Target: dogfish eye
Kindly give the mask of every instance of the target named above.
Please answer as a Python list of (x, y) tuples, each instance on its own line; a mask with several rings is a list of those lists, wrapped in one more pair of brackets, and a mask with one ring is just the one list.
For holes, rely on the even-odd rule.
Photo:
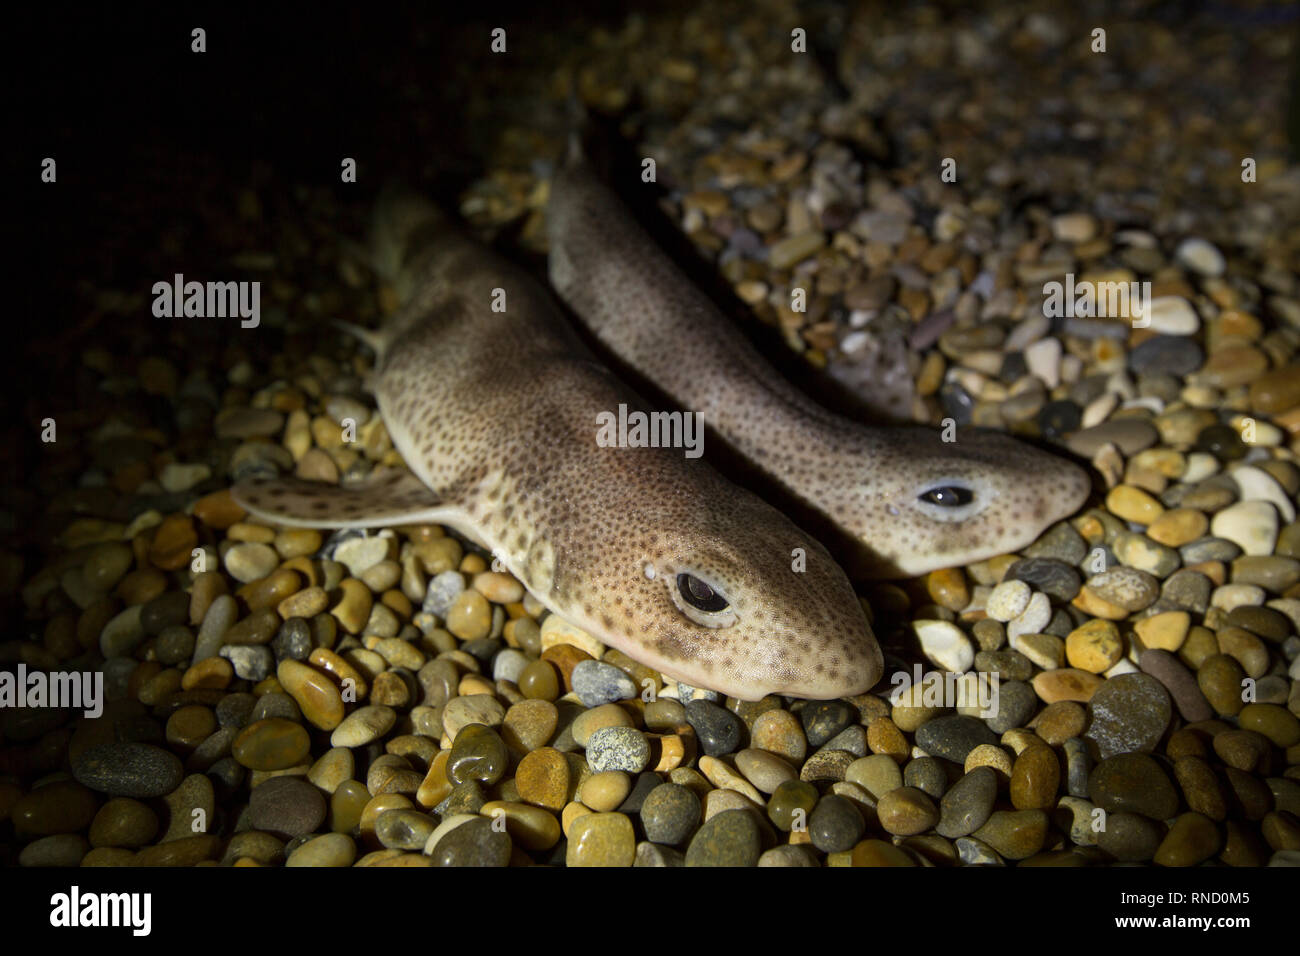
[(951, 485), (932, 488), (919, 495), (918, 499), (940, 507), (951, 508), (961, 507), (970, 503), (974, 500), (974, 494), (969, 488)]
[(677, 584), (680, 595), (689, 605), (703, 612), (710, 613), (716, 613), (726, 610), (730, 604), (725, 597), (698, 578), (690, 574), (682, 573), (677, 575)]

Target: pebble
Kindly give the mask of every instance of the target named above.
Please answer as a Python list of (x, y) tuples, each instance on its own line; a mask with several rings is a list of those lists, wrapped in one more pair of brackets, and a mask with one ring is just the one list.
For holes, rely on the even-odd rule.
[(916, 620), (911, 625), (921, 645), (922, 650), (932, 662), (950, 672), (964, 673), (972, 668), (974, 661), (974, 649), (969, 639), (962, 630), (949, 622), (938, 620)]
[(1067, 448), (1076, 455), (1090, 461), (1105, 444), (1115, 444), (1123, 455), (1130, 457), (1155, 444), (1160, 437), (1155, 427), (1148, 422), (1138, 418), (1124, 418), (1111, 420), (1073, 434), (1066, 441)]
[(314, 668), (294, 660), (286, 659), (279, 662), (276, 673), (279, 683), (300, 708), (305, 719), (319, 729), (333, 731), (343, 722), (345, 712), (343, 699), (337, 685), (324, 674)]
[(581, 661), (574, 667), (571, 677), (573, 690), (587, 707), (594, 707), (603, 704), (632, 698), (638, 696), (638, 687), (628, 674), (619, 668), (600, 661)]
[(817, 788), (807, 781), (801, 780), (783, 782), (774, 792), (767, 806), (767, 814), (772, 823), (783, 832), (791, 832), (795, 827), (806, 828), (807, 818), (814, 808), (819, 796)]
[(1193, 866), (1214, 856), (1222, 846), (1222, 838), (1214, 822), (1201, 814), (1193, 811), (1178, 815), (1154, 855), (1154, 862), (1161, 866)]
[(1222, 275), (1226, 266), (1224, 256), (1215, 245), (1206, 240), (1198, 238), (1189, 238), (1182, 241), (1175, 251), (1175, 257), (1179, 263), (1201, 276), (1214, 277)]
[(992, 811), (998, 790), (997, 772), (987, 766), (974, 768), (959, 779), (944, 795), (940, 802), (940, 814), (935, 831), (950, 839), (970, 835), (986, 822)]
[(230, 575), (241, 583), (256, 581), (271, 574), (279, 564), (280, 560), (275, 550), (268, 545), (254, 542), (242, 542), (231, 547), (223, 556), (223, 566)]
[(778, 709), (765, 712), (756, 718), (751, 731), (751, 743), (754, 748), (766, 750), (797, 764), (802, 762), (807, 753), (807, 741), (798, 717), (786, 710)]
[(1172, 717), (1172, 708), (1169, 694), (1159, 680), (1147, 674), (1131, 673), (1113, 677), (1103, 683), (1087, 702), (1090, 724), (1085, 736), (1095, 744), (1102, 760), (1116, 754), (1136, 752), (1152, 752), (1163, 736)]
[(1004, 859), (1021, 860), (1033, 856), (1043, 848), (1048, 832), (1048, 816), (1042, 809), (995, 811), (984, 824), (973, 833), (974, 838), (986, 844)]
[(232, 744), (232, 756), (242, 765), (252, 770), (267, 771), (281, 770), (299, 765), (308, 757), (310, 750), (310, 737), (301, 725), (282, 718), (268, 718), (251, 724), (240, 732)]
[[(1082, 584), (1082, 579), (1076, 570), (1065, 562), (1051, 558), (1039, 557), (1019, 559), (1007, 569), (1004, 582), (998, 586), (990, 596), (990, 603), (1000, 587), (1013, 581), (1023, 582), (1059, 603), (1067, 603), (1077, 595)], [(989, 607), (988, 614), (998, 620), (1002, 620)], [(999, 614), (1006, 614), (1011, 608), (999, 608)], [(1011, 617), (1019, 615), (1019, 611)]]
[(639, 773), (649, 765), (651, 754), (649, 743), (643, 733), (631, 727), (606, 726), (596, 730), (591, 734), (586, 746), (587, 762), (594, 773), (617, 770), (635, 774)]
[(940, 819), (940, 814), (931, 798), (921, 790), (910, 787), (900, 787), (880, 797), (876, 808), (880, 826), (892, 835), (907, 836), (922, 833), (934, 827)]
[(493, 820), (483, 817), (475, 817), (440, 835), (436, 830), (430, 837), (430, 842), (434, 844), (431, 850), (426, 847), (434, 865), (441, 867), (506, 867), (509, 863), (513, 845), (511, 838), (504, 828), (498, 829)]
[(1190, 723), (1211, 719), (1213, 712), (1195, 677), (1174, 654), (1163, 650), (1154, 649), (1144, 651), (1139, 658), (1139, 667), (1145, 672), (1156, 678), (1167, 690), (1182, 717)]
[(436, 828), (434, 820), (426, 814), (410, 809), (390, 809), (379, 814), (374, 823), (374, 835), (385, 848), (421, 852)]
[[(632, 781), (628, 774), (618, 771), (611, 771), (592, 775), (583, 782), (577, 798), (582, 804), (597, 812), (608, 812), (618, 809), (631, 792)], [(640, 815), (644, 824), (644, 803)], [(521, 797), (527, 798), (521, 788)]]
[(315, 832), (325, 820), (327, 802), (316, 787), (300, 778), (284, 776), (266, 780), (252, 789), (249, 801), (249, 820), (255, 829), (268, 832), (284, 838), (290, 838)]
[(1071, 666), (1094, 674), (1101, 674), (1110, 668), (1122, 657), (1124, 648), (1118, 627), (1111, 621), (1095, 618), (1069, 633), (1065, 643), (1066, 658)]
[[(738, 751), (735, 756), (736, 767), (758, 790), (768, 794), (773, 793), (780, 784), (797, 778), (798, 770), (778, 756), (758, 749), (751, 748)], [(705, 758), (700, 758), (702, 767)]]
[(878, 800), (883, 795), (904, 786), (903, 775), (896, 760), (891, 756), (884, 754), (873, 754), (854, 761), (845, 771), (845, 779), (860, 786)]
[[(515, 783), (521, 800), (556, 812), (561, 811), (569, 800), (571, 788), (570, 766), (564, 754), (548, 746), (525, 755), (516, 769)], [(449, 778), (455, 759), (455, 751), (449, 766)], [(503, 743), (499, 749), (503, 760), (506, 755)], [(600, 739), (595, 744), (600, 746)], [(626, 763), (632, 762), (629, 758)]]
[[(703, 700), (691, 700), (685, 706), (687, 723), (694, 729), (702, 752), (712, 757), (733, 752), (739, 748), (744, 730), (744, 724), (731, 712), (709, 701)], [(804, 718), (805, 734), (808, 719)], [(834, 732), (844, 728), (839, 725)], [(821, 726), (831, 726), (828, 722)], [(831, 733), (824, 738), (829, 739)]]
[(1025, 748), (1014, 761), (1010, 784), (1010, 797), (1012, 804), (1017, 810), (1046, 809), (1054, 807), (1060, 780), (1060, 767), (1056, 754), (1050, 747), (1036, 744)]
[(687, 866), (724, 867), (751, 867), (757, 864), (761, 851), (761, 836), (755, 816), (747, 810), (727, 810), (716, 815), (706, 821), (692, 838), (687, 849), (685, 861)]
[(115, 847), (138, 848), (151, 842), (158, 832), (159, 822), (156, 813), (147, 805), (133, 798), (119, 797), (108, 800), (96, 813), (89, 827), (89, 840), (92, 847)]
[(1268, 556), (1272, 553), (1278, 530), (1278, 516), (1275, 508), (1269, 501), (1240, 501), (1216, 513), (1211, 522), (1211, 533), (1216, 537), (1228, 540), (1239, 546), (1246, 556)]
[(851, 849), (865, 833), (866, 824), (854, 803), (846, 797), (828, 793), (817, 802), (808, 821), (808, 834), (813, 846), (825, 853), (839, 852)]
[(397, 718), (397, 714), (392, 708), (381, 705), (367, 705), (356, 710), (350, 714), (333, 730), (330, 741), (332, 747), (353, 748), (363, 746), (381, 738), (392, 728)]
[(90, 789), (116, 796), (144, 799), (161, 796), (175, 789), (181, 781), (183, 774), (181, 761), (170, 752), (152, 744), (135, 742), (115, 742), (95, 745), (76, 755), (71, 762), (72, 773), (76, 780)]
[(973, 716), (951, 715), (929, 720), (916, 730), (916, 745), (929, 754), (963, 764), (971, 750), (982, 744), (997, 744), (997, 736), (981, 721)]
[(661, 783), (648, 793), (642, 804), (639, 815), (648, 841), (658, 844), (678, 846), (685, 842), (701, 821), (701, 805), (698, 797), (690, 789), (675, 783)]
[(1108, 812), (1129, 811), (1157, 820), (1166, 820), (1176, 813), (1178, 806), (1177, 793), (1165, 772), (1153, 758), (1144, 753), (1121, 753), (1102, 760), (1089, 774), (1088, 797), (1095, 804)]
[(574, 821), (569, 831), (565, 859), (566, 867), (632, 867), (636, 856), (636, 839), (631, 820), (623, 813), (593, 813), (580, 817)]
[(1115, 859), (1122, 862), (1143, 862), (1152, 860), (1163, 838), (1163, 828), (1153, 820), (1137, 813), (1119, 811), (1108, 814), (1105, 827), (1097, 835), (1097, 846)]
[(1020, 579), (1005, 580), (992, 590), (986, 602), (986, 613), (995, 620), (1002, 622), (1008, 622), (1020, 615), (1028, 606), (1033, 592), (1029, 584)]

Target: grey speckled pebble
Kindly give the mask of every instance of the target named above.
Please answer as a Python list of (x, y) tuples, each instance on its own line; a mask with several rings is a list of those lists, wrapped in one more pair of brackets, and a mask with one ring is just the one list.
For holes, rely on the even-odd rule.
[(941, 757), (963, 765), (971, 750), (982, 744), (998, 744), (998, 737), (978, 718), (960, 715), (950, 715), (932, 719), (919, 727), (915, 735), (917, 745), (929, 755)]
[(647, 839), (653, 843), (674, 846), (684, 843), (698, 825), (701, 818), (701, 803), (695, 793), (683, 786), (673, 783), (664, 783), (655, 787), (645, 798), (640, 809), (640, 817)]
[(271, 833), (283, 838), (297, 837), (312, 833), (324, 822), (327, 806), (324, 798), (316, 787), (300, 778), (284, 776), (266, 780), (252, 790), (249, 800), (249, 817), (254, 829)]
[(571, 680), (573, 690), (587, 707), (596, 707), (603, 704), (631, 698), (637, 696), (637, 686), (630, 676), (618, 667), (597, 660), (582, 660), (573, 668)]
[(828, 793), (819, 800), (808, 820), (808, 831), (811, 842), (817, 849), (827, 853), (844, 851), (853, 848), (865, 831), (865, 822), (857, 808), (847, 797)]
[(79, 755), (71, 764), (74, 779), (91, 789), (117, 796), (144, 798), (161, 796), (174, 790), (180, 784), (183, 774), (182, 762), (173, 754), (163, 748), (143, 743), (110, 743), (91, 747)]
[(823, 745), (824, 749), (845, 751), (853, 754), (857, 757), (864, 757), (870, 752), (867, 737), (866, 729), (860, 725), (854, 724), (841, 731)]
[(1085, 742), (1079, 738), (1070, 738), (1064, 742), (1063, 748), (1065, 752), (1067, 772), (1066, 776), (1067, 792), (1072, 796), (1084, 798), (1088, 797), (1088, 780), (1092, 767), (1092, 761)]
[(520, 675), (530, 662), (528, 657), (520, 651), (513, 648), (506, 648), (497, 653), (492, 662), (492, 676), (494, 681), (503, 680), (513, 683), (517, 683)]
[(595, 731), (589, 739), (586, 751), (588, 766), (596, 773), (612, 770), (619, 770), (630, 773), (640, 773), (648, 765), (651, 755), (649, 744), (643, 733), (631, 727), (604, 727)]
[(686, 866), (719, 867), (751, 867), (756, 865), (761, 852), (760, 831), (756, 820), (749, 810), (739, 809), (724, 811), (715, 815), (700, 828), (690, 842), (686, 855)]
[(1169, 693), (1183, 718), (1189, 722), (1196, 722), (1213, 718), (1213, 711), (1196, 681), (1196, 677), (1175, 655), (1161, 649), (1150, 649), (1143, 652), (1139, 660), (1139, 668), (1159, 680)]

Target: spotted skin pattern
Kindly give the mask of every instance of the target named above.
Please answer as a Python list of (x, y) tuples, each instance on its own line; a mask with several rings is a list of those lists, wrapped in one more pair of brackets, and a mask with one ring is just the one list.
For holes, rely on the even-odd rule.
[[(363, 333), (379, 350), (372, 382), (381, 416), (410, 470), (380, 473), (356, 488), (282, 479), (244, 482), (234, 489), (234, 498), (255, 515), (268, 521), (321, 527), (374, 526), (421, 521), (444, 522), (487, 548), (549, 609), (638, 661), (681, 681), (751, 701), (773, 692), (814, 699), (863, 693), (878, 681), (883, 667), (881, 653), (850, 582), (822, 545), (761, 499), (732, 485), (702, 461), (668, 448), (601, 448), (597, 443), (597, 413), (644, 406), (640, 399), (590, 356), (545, 290), (521, 271), (455, 231), (436, 208), (410, 195), (380, 201), (375, 256), (405, 303), (379, 333)], [(684, 613), (674, 596), (678, 574), (694, 575), (728, 599), (731, 626), (706, 626)], [(803, 553), (805, 570), (794, 571), (796, 548)], [(504, 292), (504, 312), (491, 309)]]
[[(937, 430), (920, 427), (869, 427), (825, 411), (781, 378), (738, 329), (665, 255), (579, 155), (572, 154), (551, 183), (548, 219), (551, 282), (563, 300), (611, 353), (684, 409), (701, 412), (710, 432), (851, 545), (851, 554), (836, 554), (851, 571), (868, 576), (901, 577), (977, 561), (1026, 546), (1051, 524), (1075, 512), (1090, 492), (1086, 472), (1072, 463), (995, 432), (959, 428), (955, 441), (945, 442)], [(921, 498), (929, 490), (957, 485), (969, 491), (973, 500), (967, 506), (942, 508)]]

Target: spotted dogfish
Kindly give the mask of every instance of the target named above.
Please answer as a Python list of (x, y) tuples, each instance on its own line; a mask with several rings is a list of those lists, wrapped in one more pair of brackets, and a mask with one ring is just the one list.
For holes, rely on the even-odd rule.
[(750, 701), (771, 693), (822, 699), (865, 692), (882, 676), (882, 656), (864, 612), (844, 572), (821, 544), (760, 498), (731, 484), (701, 459), (688, 459), (679, 448), (598, 447), (597, 414), (645, 406), (639, 397), (593, 359), (547, 291), (521, 270), (460, 233), (433, 204), (406, 192), (382, 197), (376, 213), (376, 267), (390, 279), (402, 305), (378, 332), (360, 332), (378, 356), (370, 384), (391, 439), (410, 469), (384, 469), (356, 486), (288, 479), (250, 479), (233, 488), (234, 499), (259, 519), (286, 526), (338, 528), (375, 527), (427, 522), (445, 524), (490, 551), (548, 610), (668, 677)]
[(790, 513), (825, 542), (837, 544), (836, 555), (851, 573), (866, 577), (904, 577), (979, 560), (1025, 547), (1050, 525), (1076, 511), (1090, 492), (1089, 478), (1078, 465), (996, 432), (960, 428), (951, 442), (938, 430), (919, 426), (871, 427), (828, 412), (781, 378), (722, 311), (679, 270), (595, 174), (573, 145), (551, 184), (548, 212), (549, 274), (556, 291), (613, 357), (680, 407), (701, 413), (711, 432), (792, 502)]

